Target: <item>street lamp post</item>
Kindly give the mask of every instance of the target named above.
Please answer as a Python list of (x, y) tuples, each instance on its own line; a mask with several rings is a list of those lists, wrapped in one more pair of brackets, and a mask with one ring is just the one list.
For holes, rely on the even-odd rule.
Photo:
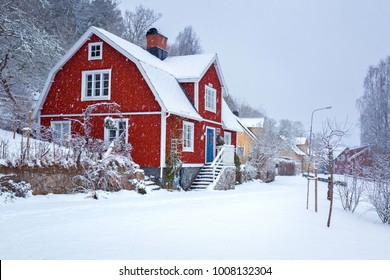
[[(309, 155), (307, 171), (307, 180), (308, 178), (307, 185), (307, 208), (308, 210), (309, 194), (309, 183), (310, 179), (309, 175), (310, 173), (310, 169), (312, 154), (312, 135), (313, 117), (315, 112), (322, 110), (330, 109), (333, 107), (329, 106), (327, 107), (319, 108), (314, 110), (311, 115), (310, 131), (309, 142)], [(316, 196), (316, 202), (317, 200), (317, 189), (315, 194)], [(316, 203), (315, 210), (317, 213), (317, 205)]]

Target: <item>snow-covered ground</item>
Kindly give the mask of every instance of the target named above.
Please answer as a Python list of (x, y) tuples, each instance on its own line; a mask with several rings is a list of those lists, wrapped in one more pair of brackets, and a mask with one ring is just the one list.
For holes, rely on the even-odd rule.
[(297, 177), (277, 177), (275, 182), (268, 184), (257, 182), (248, 183), (238, 186), (236, 190), (228, 191), (169, 192), (162, 190), (143, 196), (131, 191), (123, 191), (116, 193), (101, 193), (101, 198), (97, 200), (86, 198), (86, 194), (38, 196), (17, 200), (13, 203), (0, 203), (0, 259), (201, 259), (354, 259), (390, 259), (390, 226), (381, 223), (374, 212), (367, 211), (368, 205), (361, 204), (353, 215), (341, 209), (340, 202), (336, 198), (331, 227), (326, 226), (329, 203), (326, 199), (326, 183), (319, 183), (319, 213), (314, 213), (312, 200), (308, 211), (306, 208), (306, 179)]

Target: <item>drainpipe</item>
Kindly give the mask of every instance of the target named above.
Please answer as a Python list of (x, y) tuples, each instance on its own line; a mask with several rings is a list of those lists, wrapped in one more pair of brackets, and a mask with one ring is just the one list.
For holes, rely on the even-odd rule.
[(160, 175), (161, 181), (163, 178), (163, 168), (165, 167), (166, 149), (166, 120), (171, 114), (170, 112), (166, 113), (164, 110), (161, 115), (161, 130), (160, 149)]

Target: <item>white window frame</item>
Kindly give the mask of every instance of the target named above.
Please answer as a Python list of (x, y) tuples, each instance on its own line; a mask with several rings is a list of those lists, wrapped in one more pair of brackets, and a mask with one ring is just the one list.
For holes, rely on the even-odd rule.
[(186, 152), (194, 152), (194, 123), (185, 121), (183, 121), (183, 146), (182, 150)]
[[(98, 70), (82, 71), (82, 77), (81, 96), (81, 100), (83, 101), (98, 100), (110, 100), (111, 96), (111, 69), (101, 69), (103, 70)], [(107, 95), (103, 95), (105, 87), (104, 86), (104, 80), (103, 78), (105, 74), (108, 74), (108, 93)], [(99, 94), (100, 95), (96, 95), (96, 78), (100, 73)], [(89, 88), (87, 83), (91, 82), (91, 96), (87, 96), (87, 91)], [(92, 81), (88, 81), (88, 76), (92, 76)]]
[[(116, 118), (118, 119), (113, 119), (116, 129), (116, 134), (115, 139), (118, 139), (120, 135), (119, 134), (119, 123), (121, 122), (125, 122), (125, 142), (127, 145), (128, 141), (128, 119), (122, 118)], [(110, 142), (114, 140), (110, 140), (110, 131), (114, 129), (105, 128), (104, 129), (104, 141), (106, 142)]]
[[(101, 42), (95, 42), (93, 43), (89, 43), (88, 46), (88, 60), (100, 60), (102, 59), (103, 47), (103, 43)], [(94, 54), (94, 50), (91, 49), (94, 47), (99, 47), (100, 54), (101, 55), (97, 56)]]
[(232, 133), (230, 132), (226, 132), (225, 130), (224, 135), (224, 141), (225, 145), (232, 145), (232, 141), (231, 143), (232, 137)]
[(217, 93), (216, 89), (213, 88), (207, 85), (205, 85), (205, 106), (205, 110), (215, 113), (216, 113), (216, 99)]
[[(66, 140), (70, 138), (71, 138), (71, 121), (51, 121), (51, 123), (52, 137), (53, 141), (58, 142)], [(55, 137), (58, 135), (58, 131), (55, 128), (56, 124), (57, 126), (59, 124), (61, 127), (59, 134), (59, 137)], [(68, 127), (68, 131), (65, 132), (64, 129), (64, 125), (65, 123)]]

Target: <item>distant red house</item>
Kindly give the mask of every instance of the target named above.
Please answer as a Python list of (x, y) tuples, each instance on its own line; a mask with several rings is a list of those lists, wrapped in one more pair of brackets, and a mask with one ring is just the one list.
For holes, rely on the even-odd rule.
[(364, 177), (370, 174), (370, 170), (373, 166), (373, 161), (371, 157), (371, 150), (369, 146), (358, 147), (360, 148), (351, 149), (347, 148), (338, 155), (334, 162), (335, 174), (342, 174), (355, 175), (360, 177)]
[[(216, 138), (222, 136), (227, 144), (236, 145), (236, 132), (240, 129), (232, 113), (224, 103), (223, 94), (227, 91), (217, 54), (206, 54), (172, 57), (167, 57), (167, 38), (157, 32), (155, 28), (149, 29), (147, 36), (147, 51), (102, 29), (91, 27), (76, 43), (51, 71), (32, 117), (44, 126), (51, 127), (57, 137), (82, 133), (80, 125), (68, 119), (82, 118), (83, 112), (88, 105), (104, 102), (115, 102), (121, 106), (122, 119), (115, 113), (102, 109), (94, 112), (92, 120), (92, 136), (109, 142), (125, 131), (127, 141), (133, 146), (132, 157), (148, 174), (161, 179), (171, 142), (180, 137), (183, 166), (189, 170), (187, 176), (193, 176), (205, 163), (212, 162), (216, 154)], [(116, 129), (104, 128), (104, 119), (108, 116), (115, 120)]]

